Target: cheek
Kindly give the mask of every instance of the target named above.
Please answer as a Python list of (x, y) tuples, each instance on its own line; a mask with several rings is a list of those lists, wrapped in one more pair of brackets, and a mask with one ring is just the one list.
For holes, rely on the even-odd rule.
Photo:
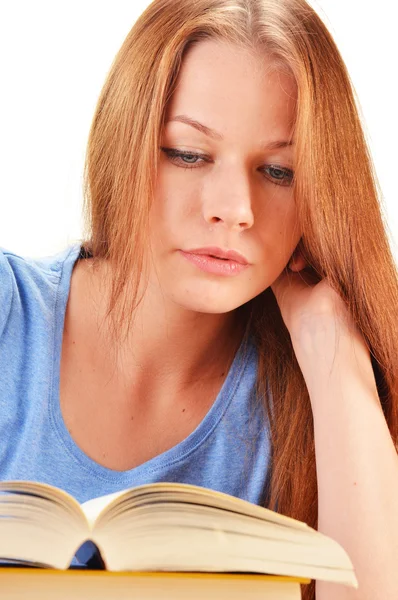
[(168, 185), (158, 186), (150, 212), (150, 220), (151, 228), (161, 231), (177, 234), (189, 234), (189, 223), (200, 215), (200, 203), (197, 197), (187, 191), (185, 182), (184, 188), (181, 186)]
[(158, 194), (154, 199), (149, 215), (150, 243), (153, 250), (156, 256), (161, 257), (171, 249), (182, 246), (184, 241), (184, 231), (186, 231), (186, 218), (182, 214), (181, 204), (177, 195), (177, 192), (172, 195), (165, 192), (162, 195)]
[(258, 227), (256, 228), (260, 238), (260, 243), (263, 250), (263, 256), (265, 261), (270, 261), (277, 264), (285, 262), (289, 259), (300, 239), (302, 234), (298, 221), (296, 207), (292, 200), (287, 200), (288, 204), (283, 206), (282, 202), (277, 205), (271, 206), (271, 202), (268, 203), (268, 210), (263, 212), (258, 222)]

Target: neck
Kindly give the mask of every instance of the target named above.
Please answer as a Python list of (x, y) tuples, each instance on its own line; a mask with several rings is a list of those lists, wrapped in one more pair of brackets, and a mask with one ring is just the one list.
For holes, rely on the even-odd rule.
[[(101, 339), (101, 347), (107, 349), (107, 354), (113, 365), (113, 372), (128, 389), (146, 389), (149, 381), (153, 389), (170, 390), (170, 394), (181, 393), (207, 381), (218, 380), (227, 373), (245, 332), (245, 310), (239, 309), (223, 314), (201, 313), (190, 311), (166, 299), (156, 289), (148, 288), (135, 312), (131, 329), (122, 343), (112, 338), (110, 323), (105, 316), (109, 298), (110, 286), (106, 279), (101, 279), (101, 286), (97, 277), (89, 277), (87, 292), (94, 300), (100, 316), (89, 336), (98, 349), (98, 335)], [(102, 323), (99, 330), (97, 322)]]

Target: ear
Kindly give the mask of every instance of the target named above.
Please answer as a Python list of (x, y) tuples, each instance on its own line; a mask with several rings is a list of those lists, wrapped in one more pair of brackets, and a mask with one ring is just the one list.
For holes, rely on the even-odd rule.
[(294, 272), (298, 272), (302, 270), (308, 266), (307, 263), (302, 254), (299, 247), (297, 247), (292, 256), (288, 264), (289, 269)]

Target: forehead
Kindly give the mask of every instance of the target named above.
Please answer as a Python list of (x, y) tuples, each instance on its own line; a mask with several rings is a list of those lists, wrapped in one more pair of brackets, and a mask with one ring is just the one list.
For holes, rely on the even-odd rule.
[[(284, 71), (276, 70), (270, 57), (264, 53), (254, 53), (228, 43), (212, 40), (205, 40), (191, 47), (184, 58), (177, 82), (176, 88), (167, 108), (167, 118), (183, 113), (205, 123), (219, 131), (227, 132), (243, 121), (252, 135), (258, 127), (283, 129), (286, 134), (293, 124), (296, 106), (297, 90), (294, 78)], [(182, 125), (170, 124), (169, 127), (186, 127)]]

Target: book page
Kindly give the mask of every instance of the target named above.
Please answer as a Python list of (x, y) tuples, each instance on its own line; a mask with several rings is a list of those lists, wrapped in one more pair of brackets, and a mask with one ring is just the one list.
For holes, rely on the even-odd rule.
[(63, 490), (54, 486), (45, 483), (20, 480), (14, 481), (4, 481), (0, 482), (0, 493), (4, 492), (24, 494), (30, 496), (46, 499), (62, 506), (74, 514), (77, 520), (80, 520), (83, 526), (87, 526), (87, 521), (79, 503), (75, 498)]
[(100, 515), (117, 510), (118, 505), (127, 500), (129, 501), (129, 509), (140, 506), (160, 502), (177, 502), (209, 506), (245, 515), (297, 529), (312, 530), (307, 524), (251, 503), (245, 500), (231, 496), (227, 494), (198, 486), (182, 483), (160, 483), (146, 484), (90, 500), (80, 505), (91, 527)]
[(80, 545), (90, 534), (88, 524), (84, 514), (76, 500), (68, 494), (57, 488), (46, 484), (24, 481), (6, 481), (0, 483), (0, 559), (12, 563), (13, 561), (35, 563), (63, 569), (68, 567), (76, 550)]
[(92, 538), (99, 549), (108, 570), (211, 571), (238, 571), (270, 573), (288, 576), (319, 578), (355, 586), (356, 580), (349, 557), (339, 544), (304, 523), (229, 495), (193, 485), (174, 483), (153, 483), (118, 492), (88, 501), (81, 506), (92, 526)]
[(95, 498), (87, 501), (80, 506), (83, 511), (91, 529), (92, 529), (97, 519), (104, 509), (111, 505), (113, 501), (117, 501), (121, 496), (128, 494), (125, 490), (121, 490), (123, 491), (113, 493)]
[(151, 486), (140, 486), (141, 495), (147, 495), (149, 503), (160, 501), (181, 502), (206, 506), (217, 508), (275, 523), (295, 529), (311, 530), (311, 528), (305, 523), (236, 497), (217, 491), (189, 484), (180, 484), (158, 483)]

